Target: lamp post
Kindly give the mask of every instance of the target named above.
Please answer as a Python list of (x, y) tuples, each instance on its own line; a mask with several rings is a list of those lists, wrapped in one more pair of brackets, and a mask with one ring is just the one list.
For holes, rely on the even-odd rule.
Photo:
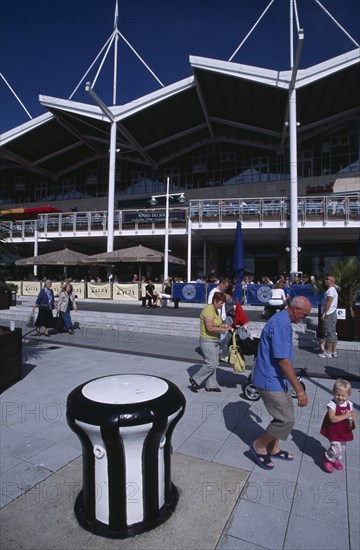
[(300, 253), (302, 249), (302, 248), (298, 246), (295, 249), (293, 245), (289, 247), (286, 247), (286, 252), (290, 254), (290, 270), (289, 275), (290, 281), (291, 283), (295, 275), (297, 275), (298, 271), (293, 271), (292, 268), (291, 257), (296, 258), (296, 265), (298, 265), (298, 253)]
[(179, 197), (179, 202), (182, 203), (185, 201), (185, 197), (184, 193), (169, 193), (170, 178), (167, 176), (166, 185), (166, 194), (159, 195), (155, 195), (151, 197), (150, 204), (154, 206), (157, 204), (157, 199), (165, 197), (166, 201), (165, 214), (165, 233), (164, 256), (164, 280), (168, 279), (169, 249), (169, 199), (175, 197)]

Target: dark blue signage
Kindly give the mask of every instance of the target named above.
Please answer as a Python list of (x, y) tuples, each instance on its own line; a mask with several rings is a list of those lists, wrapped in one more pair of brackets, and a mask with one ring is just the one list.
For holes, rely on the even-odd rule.
[(205, 283), (173, 283), (172, 299), (177, 299), (183, 302), (205, 303)]
[(247, 301), (247, 305), (263, 305), (267, 304), (271, 296), (272, 285), (248, 284), (246, 289)]
[[(248, 283), (246, 291), (248, 305), (266, 305), (270, 299), (273, 285), (249, 284)], [(316, 293), (312, 285), (296, 285), (292, 284), (290, 288), (284, 287), (284, 291), (287, 296), (289, 294), (290, 300), (296, 296), (305, 296), (310, 302), (313, 308), (322, 303), (323, 293)]]
[(313, 308), (321, 304), (323, 299), (323, 293), (319, 293), (315, 292), (313, 285), (296, 285), (294, 284), (290, 286), (290, 300), (296, 296), (305, 296), (310, 302)]

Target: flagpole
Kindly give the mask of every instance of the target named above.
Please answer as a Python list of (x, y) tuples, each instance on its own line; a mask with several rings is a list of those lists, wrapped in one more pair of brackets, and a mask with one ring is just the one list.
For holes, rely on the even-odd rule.
[(119, 35), (117, 27), (118, 19), (118, 0), (116, 0), (114, 19), (114, 30), (115, 34), (114, 53), (114, 65), (113, 88), (113, 105), (116, 105), (117, 97), (117, 67), (118, 49), (118, 45)]

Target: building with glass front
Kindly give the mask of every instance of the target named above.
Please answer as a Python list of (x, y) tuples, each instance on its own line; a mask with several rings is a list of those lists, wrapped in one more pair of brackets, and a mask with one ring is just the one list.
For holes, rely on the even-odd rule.
[[(110, 218), (113, 228), (113, 250), (140, 244), (163, 251), (166, 228), (165, 196), (160, 198), (156, 206), (149, 203), (153, 195), (164, 195), (169, 180), (170, 204), (168, 214), (168, 232), (170, 253), (187, 260), (184, 276), (192, 279), (213, 269), (222, 274), (231, 272), (232, 250), (237, 219), (242, 222), (247, 272), (257, 278), (290, 270), (291, 226), (297, 208), (297, 270), (310, 274), (317, 274), (333, 260), (359, 254), (360, 186), (360, 49), (356, 49), (307, 69), (277, 71), (207, 58), (189, 57), (192, 76), (124, 105), (107, 107), (109, 114), (97, 104), (40, 96), (39, 101), (48, 110), (45, 114), (1, 135), (0, 203), (11, 241), (22, 256), (33, 256), (35, 243), (39, 254), (65, 246), (90, 254), (106, 250), (109, 232), (109, 203), (114, 210)], [(62, 212), (38, 214), (37, 219), (25, 220), (11, 210), (50, 205)], [(294, 156), (290, 126), (289, 95), (296, 88), (296, 147)], [(113, 202), (109, 202), (110, 178), (113, 182)], [(177, 203), (179, 193), (185, 194), (185, 203)], [(179, 266), (170, 267), (170, 274), (179, 273)], [(294, 164), (296, 172), (296, 198), (294, 194)], [(111, 147), (115, 161), (109, 162)], [(154, 274), (161, 274), (161, 268), (157, 267)]]

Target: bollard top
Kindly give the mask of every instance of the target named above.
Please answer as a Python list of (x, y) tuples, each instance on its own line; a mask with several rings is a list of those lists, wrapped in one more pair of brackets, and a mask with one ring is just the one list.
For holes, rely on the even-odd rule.
[(123, 405), (124, 404), (133, 404), (148, 401), (159, 397), (167, 392), (169, 388), (168, 384), (162, 379), (146, 375), (138, 375), (125, 374), (123, 375), (108, 376), (93, 380), (83, 386), (82, 393), (86, 398), (98, 403), (115, 404)]

